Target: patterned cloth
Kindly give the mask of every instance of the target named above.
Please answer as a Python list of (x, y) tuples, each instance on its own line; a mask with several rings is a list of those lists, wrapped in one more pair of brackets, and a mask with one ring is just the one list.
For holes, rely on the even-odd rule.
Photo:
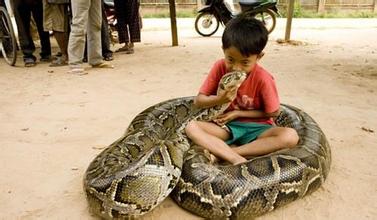
[(118, 30), (119, 43), (137, 42), (141, 42), (140, 35), (140, 30), (141, 24), (140, 26), (139, 8), (139, 4), (138, 0), (114, 0), (114, 4), (117, 20), (117, 32)]
[(44, 11), (43, 15), (44, 25), (44, 30), (47, 31), (53, 31), (66, 32), (69, 30), (68, 11), (68, 5), (66, 4), (52, 4), (47, 2), (47, 0), (43, 0), (43, 7)]

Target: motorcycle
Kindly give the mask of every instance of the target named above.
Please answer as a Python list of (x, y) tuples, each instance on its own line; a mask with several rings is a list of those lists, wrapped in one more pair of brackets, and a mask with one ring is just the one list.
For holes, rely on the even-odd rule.
[(116, 27), (117, 21), (114, 5), (114, 0), (103, 0), (105, 13), (106, 15), (107, 23), (109, 27), (110, 28), (108, 28), (111, 41), (113, 44), (118, 43), (118, 35)]
[(254, 17), (262, 22), (265, 26), (268, 32), (271, 33), (274, 29), (276, 25), (276, 15), (280, 15), (278, 10), (276, 6), (278, 1), (274, 0), (240, 0), (239, 5), (241, 9), (241, 12), (236, 12), (233, 8), (233, 3), (229, 3), (225, 0), (206, 0), (205, 6), (199, 10), (195, 22), (195, 30), (201, 35), (207, 37), (213, 35), (218, 29), (221, 23), (224, 27), (228, 21), (242, 13)]

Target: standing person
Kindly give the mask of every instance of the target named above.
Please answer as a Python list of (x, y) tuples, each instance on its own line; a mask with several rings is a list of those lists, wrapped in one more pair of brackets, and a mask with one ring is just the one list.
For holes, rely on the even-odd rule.
[(61, 54), (61, 56), (56, 57), (56, 59), (52, 61), (53, 62), (49, 65), (53, 67), (58, 66), (68, 65), (68, 51), (69, 29), (69, 17), (68, 12), (69, 0), (61, 1), (63, 0), (43, 0), (43, 6), (44, 12), (43, 16), (44, 20), (44, 31), (53, 31), (54, 36), (58, 44)]
[(23, 59), (26, 67), (31, 67), (36, 65), (36, 58), (33, 54), (36, 48), (33, 41), (30, 29), (31, 25), (31, 17), (32, 15), (36, 24), (41, 44), (40, 61), (47, 62), (51, 60), (51, 47), (50, 43), (49, 32), (44, 31), (43, 24), (43, 7), (42, 0), (13, 0), (13, 9), (18, 30), (19, 41), (21, 49), (23, 53)]
[(72, 21), (70, 37), (69, 36), (68, 52), (70, 69), (69, 73), (77, 74), (80, 75), (87, 74), (82, 66), (82, 62), (84, 54), (85, 42), (85, 34), (87, 34), (88, 52), (88, 62), (92, 67), (97, 68), (113, 68), (113, 66), (102, 62), (102, 58), (101, 51), (101, 27), (102, 17), (101, 0), (71, 0), (72, 16)]
[(140, 35), (140, 30), (141, 24), (140, 26), (139, 7), (139, 0), (114, 0), (114, 4), (117, 20), (117, 28), (119, 41), (120, 45), (124, 43), (124, 46), (118, 49), (116, 52), (124, 52), (128, 54), (134, 53), (134, 42), (141, 42)]
[[(212, 122), (193, 121), (189, 122), (185, 129), (187, 135), (193, 142), (205, 148), (215, 155), (233, 164), (237, 164), (245, 162), (248, 157), (267, 154), (280, 149), (295, 147), (298, 141), (298, 136), (296, 131), (291, 128), (274, 126), (272, 118), (278, 116), (280, 105), (278, 94), (274, 79), (270, 73), (268, 72), (257, 63), (263, 55), (263, 51), (268, 39), (268, 32), (262, 23), (256, 19), (243, 16), (239, 16), (228, 23), (224, 31), (222, 38), (222, 47), (225, 57), (215, 63), (206, 79), (200, 88), (199, 93), (194, 100), (195, 105), (202, 108), (207, 108), (226, 103), (231, 101), (232, 103), (225, 112)], [(217, 95), (217, 90), (218, 84), (222, 76), (231, 71), (246, 71), (247, 77), (238, 90), (226, 91)]]
[[(109, 29), (107, 21), (107, 16), (106, 14), (103, 0), (102, 1), (102, 17), (101, 34), (101, 38), (102, 54), (103, 60), (108, 61), (112, 61), (113, 59), (113, 52), (110, 48), (110, 36)], [(84, 55), (83, 62), (87, 62), (87, 44), (85, 44)]]

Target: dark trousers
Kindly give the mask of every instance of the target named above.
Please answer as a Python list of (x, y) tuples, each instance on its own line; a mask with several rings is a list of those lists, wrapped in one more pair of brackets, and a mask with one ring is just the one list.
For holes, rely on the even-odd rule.
[(50, 42), (49, 33), (43, 30), (43, 7), (42, 0), (14, 0), (13, 8), (18, 29), (19, 41), (21, 48), (25, 58), (31, 58), (35, 59), (35, 56), (33, 54), (35, 50), (35, 46), (32, 38), (30, 29), (31, 23), (31, 17), (32, 15), (36, 24), (40, 40), (41, 46), (41, 50), (40, 57), (47, 57), (51, 55), (51, 47)]
[(109, 30), (109, 26), (107, 21), (107, 17), (106, 15), (103, 0), (102, 3), (102, 18), (101, 35), (102, 53), (102, 55), (108, 54), (113, 52), (110, 50), (110, 41)]
[(139, 4), (138, 0), (114, 0), (114, 4), (117, 20), (117, 32), (118, 30), (119, 43), (140, 42), (140, 29), (139, 8)]

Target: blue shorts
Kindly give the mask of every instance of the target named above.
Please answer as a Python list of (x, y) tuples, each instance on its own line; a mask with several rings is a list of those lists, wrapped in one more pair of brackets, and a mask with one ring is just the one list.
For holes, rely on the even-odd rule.
[(225, 125), (229, 129), (230, 133), (230, 137), (226, 142), (228, 145), (235, 144), (239, 146), (242, 145), (249, 143), (253, 141), (266, 130), (272, 127), (272, 125), (267, 124), (263, 124), (251, 122), (244, 122), (232, 121)]

